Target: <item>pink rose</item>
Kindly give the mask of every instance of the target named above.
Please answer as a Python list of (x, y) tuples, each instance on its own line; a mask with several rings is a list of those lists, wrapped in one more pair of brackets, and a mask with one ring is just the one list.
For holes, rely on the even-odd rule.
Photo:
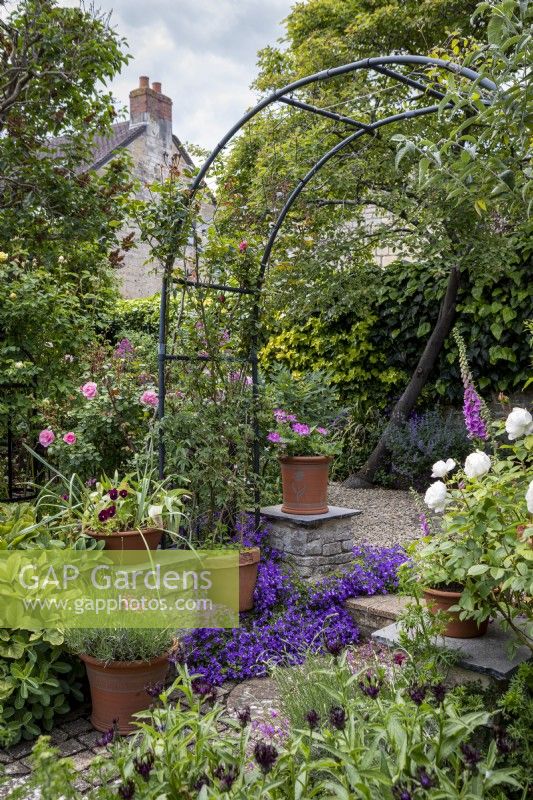
[(97, 392), (97, 384), (94, 382), (86, 382), (80, 389), (80, 390), (86, 399), (92, 399), (96, 396)]
[(51, 445), (54, 441), (56, 437), (54, 433), (51, 429), (43, 429), (40, 433), (38, 438), (39, 442), (43, 447), (47, 447)]
[(71, 445), (75, 444), (77, 439), (76, 435), (72, 432), (68, 432), (63, 436), (63, 440), (66, 444)]
[(154, 408), (158, 406), (158, 396), (156, 392), (151, 390), (147, 390), (142, 393), (140, 398), (140, 402), (144, 405), (154, 407)]
[(246, 240), (242, 240), (239, 244), (238, 247), (240, 252), (245, 252), (249, 246), (247, 241)]

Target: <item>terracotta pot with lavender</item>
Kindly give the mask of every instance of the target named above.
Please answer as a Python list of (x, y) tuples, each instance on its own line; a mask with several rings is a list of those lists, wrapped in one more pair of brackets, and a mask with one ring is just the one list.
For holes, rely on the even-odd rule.
[(332, 458), (339, 446), (328, 429), (319, 425), (310, 425), (300, 422), (296, 416), (280, 409), (275, 409), (274, 416), (276, 423), (275, 430), (270, 431), (267, 436), (267, 441), (278, 448), (278, 455), (281, 469), (283, 502), (281, 509), (284, 513), (305, 516), (326, 514), (328, 510), (327, 497), (329, 469)]
[(172, 632), (158, 629), (70, 629), (65, 636), (65, 643), (70, 650), (78, 655), (86, 667), (92, 703), (91, 723), (96, 730), (104, 732), (114, 729), (121, 734), (129, 734), (137, 730), (134, 719), (135, 713), (148, 709), (164, 686), (171, 656), (177, 645)]

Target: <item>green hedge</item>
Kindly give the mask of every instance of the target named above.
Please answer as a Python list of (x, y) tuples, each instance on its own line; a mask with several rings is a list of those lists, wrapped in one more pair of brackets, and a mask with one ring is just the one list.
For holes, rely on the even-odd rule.
[[(331, 322), (317, 312), (300, 327), (272, 327), (270, 338), (262, 354), (263, 367), (282, 362), (298, 373), (322, 369), (329, 373), (345, 401), (369, 402), (375, 405), (385, 406), (401, 393), (418, 360), (437, 318), (440, 302), (445, 290), (447, 275), (436, 278), (421, 264), (394, 262), (384, 271), (376, 302), (368, 308), (364, 319), (358, 314), (346, 315)], [(518, 265), (507, 271), (504, 277), (495, 278), (488, 274), (480, 278), (472, 285), (464, 277), (459, 295), (457, 325), (467, 344), (471, 367), (478, 385), (486, 395), (521, 391), (529, 375), (529, 350), (525, 343), (525, 323), (531, 312), (528, 265)], [(449, 336), (424, 395), (426, 401), (456, 402), (462, 392), (457, 354), (453, 339)]]

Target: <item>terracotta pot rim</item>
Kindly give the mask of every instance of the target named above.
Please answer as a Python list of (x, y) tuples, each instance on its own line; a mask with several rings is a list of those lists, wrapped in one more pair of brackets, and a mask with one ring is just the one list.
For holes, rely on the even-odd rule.
[(161, 528), (150, 527), (124, 531), (112, 531), (108, 533), (102, 532), (96, 532), (87, 530), (84, 532), (92, 538), (101, 538), (105, 539), (112, 538), (123, 537), (127, 538), (152, 533), (162, 533)]
[(301, 462), (322, 463), (329, 462), (333, 460), (333, 456), (318, 455), (310, 455), (308, 456), (280, 456), (279, 461), (283, 463), (297, 463)]
[(93, 667), (112, 670), (117, 669), (129, 669), (134, 670), (142, 666), (151, 666), (162, 663), (169, 660), (170, 652), (168, 652), (160, 656), (157, 656), (152, 659), (148, 660), (122, 661), (103, 661), (86, 654), (79, 654), (79, 658), (85, 663)]
[[(258, 546), (254, 546), (249, 548), (244, 548), (239, 551), (239, 566), (247, 566), (256, 563), (260, 560), (261, 552), (260, 548)], [(241, 564), (241, 559), (244, 555), (248, 556), (248, 560)]]
[(437, 589), (429, 587), (425, 587), (423, 590), (424, 593), (437, 597), (442, 597), (443, 599), (460, 598), (462, 593), (458, 591), (449, 591)]

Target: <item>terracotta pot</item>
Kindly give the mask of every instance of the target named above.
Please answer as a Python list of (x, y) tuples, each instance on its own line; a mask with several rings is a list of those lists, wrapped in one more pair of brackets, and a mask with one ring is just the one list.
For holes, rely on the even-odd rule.
[(444, 635), (451, 638), (458, 638), (462, 639), (482, 637), (486, 634), (488, 627), (488, 619), (478, 624), (474, 619), (467, 619), (463, 620), (459, 619), (459, 612), (449, 612), (448, 609), (452, 606), (457, 604), (461, 596), (461, 592), (457, 591), (447, 591), (431, 588), (426, 588), (423, 592), (427, 605), (429, 611), (433, 613), (441, 612), (447, 612), (449, 620), (444, 631)]
[(153, 528), (140, 531), (135, 530), (104, 533), (86, 532), (93, 538), (99, 541), (105, 541), (105, 550), (147, 550), (156, 550), (161, 541), (162, 533), (160, 529)]
[(256, 586), (259, 562), (260, 558), (260, 547), (254, 547), (246, 550), (240, 551), (239, 556), (239, 613), (253, 609), (254, 603), (253, 595)]
[(87, 655), (80, 655), (81, 660), (85, 663), (90, 687), (92, 704), (91, 723), (96, 730), (105, 732), (112, 728), (114, 720), (118, 720), (117, 729), (120, 734), (128, 734), (137, 730), (132, 721), (132, 715), (149, 707), (153, 701), (145, 689), (165, 680), (168, 668), (168, 655), (166, 654), (150, 661), (116, 662), (103, 662)]
[(331, 458), (327, 456), (296, 456), (280, 458), (283, 493), (283, 504), (281, 509), (284, 513), (299, 515), (312, 515), (328, 513), (327, 496), (329, 466)]

